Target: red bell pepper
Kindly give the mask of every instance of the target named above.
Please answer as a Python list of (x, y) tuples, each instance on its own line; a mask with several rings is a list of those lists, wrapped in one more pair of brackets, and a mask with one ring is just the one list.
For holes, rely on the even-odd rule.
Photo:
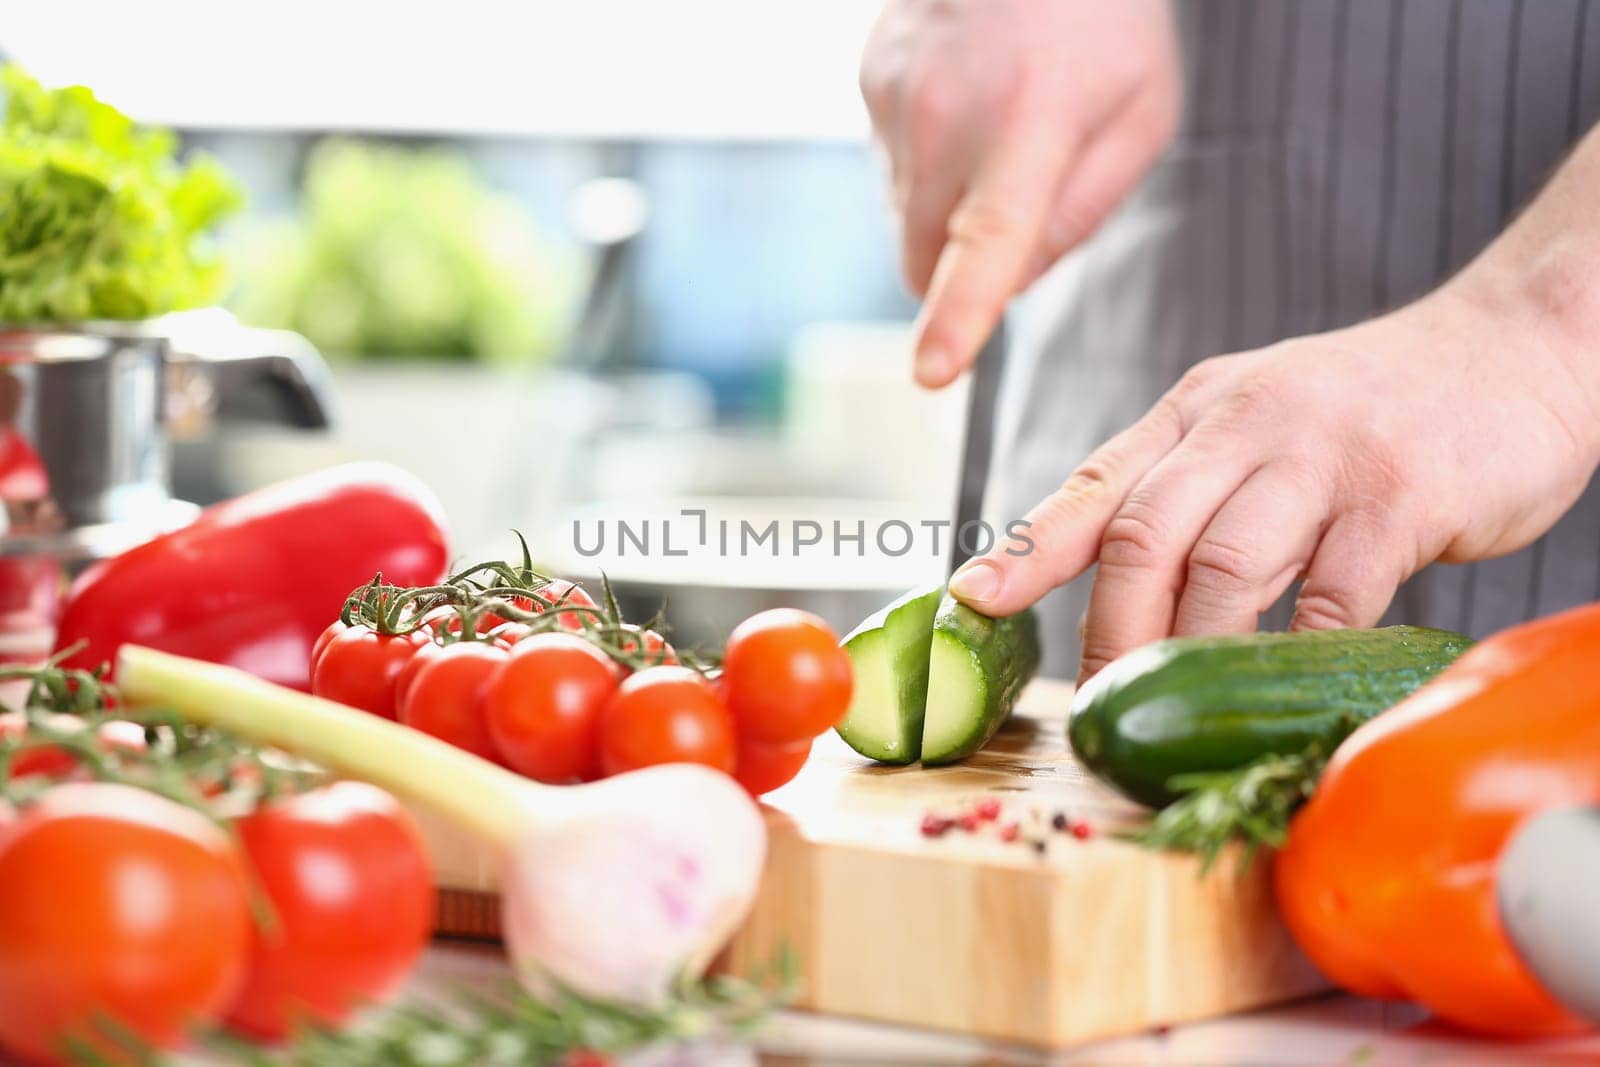
[(1281, 914), (1303, 949), (1329, 978), (1358, 995), (1416, 1000), (1458, 1026), (1508, 1037), (1572, 1033), (1587, 1026), (1548, 992), (1519, 957), (1502, 924), (1496, 898), (1497, 864), (1511, 836), (1524, 820), (1549, 808), (1600, 803), (1600, 605), (1592, 605), (1515, 627), (1478, 644), (1410, 698), (1358, 729), (1334, 754), (1309, 802), (1293, 820), (1286, 845), (1275, 859), (1276, 892)]
[(86, 641), (68, 664), (86, 669), (114, 661), (120, 645), (131, 642), (238, 668), (282, 685), (309, 690), (309, 659), (313, 642), (338, 614), (350, 591), (381, 573), (385, 581), (407, 586), (436, 584), (444, 575), (449, 553), (442, 511), (432, 493), (411, 475), (386, 465), (361, 463), (344, 466), (283, 482), (207, 509), (192, 524), (89, 568), (72, 587), (63, 610), (56, 643), (58, 650)]

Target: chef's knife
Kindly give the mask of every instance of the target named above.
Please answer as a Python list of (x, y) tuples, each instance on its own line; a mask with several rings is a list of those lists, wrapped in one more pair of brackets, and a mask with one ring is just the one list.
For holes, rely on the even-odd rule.
[(949, 574), (974, 554), (971, 549), (979, 544), (975, 526), (967, 546), (962, 545), (962, 530), (981, 520), (993, 448), (997, 402), (1006, 349), (1005, 327), (1003, 317), (979, 351), (971, 373), (963, 455), (957, 490), (955, 525), (952, 530)]
[(1588, 806), (1551, 809), (1529, 819), (1516, 831), (1500, 859), (1496, 874), (1500, 918), (1518, 954), (1544, 987), (1568, 1008), (1592, 1022), (1600, 1023), (1600, 891), (1600, 809)]

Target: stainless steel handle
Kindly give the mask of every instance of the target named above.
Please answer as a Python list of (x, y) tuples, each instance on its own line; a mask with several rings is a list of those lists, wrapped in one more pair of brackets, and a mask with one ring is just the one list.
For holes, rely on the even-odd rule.
[(327, 429), (333, 422), (333, 390), (329, 372), (321, 353), (302, 336), (291, 331), (238, 327), (228, 336), (215, 337), (202, 346), (188, 346), (175, 337), (169, 360), (174, 363), (204, 369), (217, 395), (219, 414), (254, 414), (229, 402), (251, 386), (265, 386), (276, 403), (276, 414), (293, 426), (308, 429)]

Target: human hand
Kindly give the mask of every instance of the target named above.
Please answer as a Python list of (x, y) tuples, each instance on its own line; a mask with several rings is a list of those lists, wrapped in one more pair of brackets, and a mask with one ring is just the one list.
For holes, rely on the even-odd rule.
[(1293, 629), (1375, 625), (1401, 582), (1433, 560), (1456, 562), (1496, 557), (1527, 545), (1551, 527), (1577, 498), (1600, 460), (1600, 361), (1577, 339), (1599, 322), (1591, 305), (1581, 332), (1559, 306), (1581, 304), (1569, 285), (1545, 300), (1521, 300), (1510, 283), (1467, 274), (1416, 304), (1358, 326), (1199, 363), (1137, 423), (1102, 446), (1029, 515), (1032, 552), (1008, 544), (964, 568), (950, 583), (954, 594), (985, 613), (1005, 616), (1099, 562), (1084, 628), (1080, 682), (1126, 651), (1164, 636), (1250, 632), (1263, 611), (1301, 576)]
[(927, 387), (946, 386), (970, 364), (1011, 298), (1097, 227), (1148, 169), (1175, 132), (1180, 106), (1180, 68), (1166, 0), (1118, 0), (1112, 4), (1063, 0), (889, 0), (866, 45), (860, 75), (863, 95), (890, 163), (894, 204), (902, 224), (902, 264), (911, 290), (926, 297), (917, 330), (915, 377)]

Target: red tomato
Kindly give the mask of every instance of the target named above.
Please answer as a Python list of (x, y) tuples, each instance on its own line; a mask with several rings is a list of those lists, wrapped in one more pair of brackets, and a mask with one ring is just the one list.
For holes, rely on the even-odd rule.
[(783, 786), (798, 774), (809, 757), (814, 739), (784, 744), (767, 744), (740, 738), (736, 752), (735, 777), (755, 798)]
[(542, 612), (552, 610), (558, 611), (557, 626), (575, 632), (583, 630), (586, 624), (597, 617), (593, 611), (567, 611), (568, 608), (597, 608), (596, 602), (578, 585), (564, 579), (552, 579), (550, 583), (540, 588), (535, 595), (537, 602), (534, 609)]
[(517, 622), (504, 622), (489, 630), (487, 636), (509, 650), (530, 633), (530, 629), (527, 625)]
[(351, 628), (341, 620), (334, 620), (316, 639), (312, 646), (309, 663), (310, 672), (314, 676), (316, 665), (327, 646), (339, 635)]
[(848, 709), (853, 683), (850, 661), (836, 634), (818, 617), (796, 609), (774, 609), (753, 615), (734, 630), (725, 649), (722, 677), (729, 706), (742, 736), (768, 743), (794, 742), (814, 737), (835, 725)]
[(641, 650), (641, 641), (643, 653), (649, 658), (649, 665), (677, 665), (680, 661), (675, 650), (657, 631), (642, 629), (634, 624), (623, 624), (623, 629), (639, 635), (639, 639), (624, 638), (620, 643), (623, 650), (632, 654)]
[(600, 777), (600, 717), (618, 687), (622, 672), (615, 662), (577, 635), (545, 632), (518, 643), (501, 669), (491, 678), (484, 702), (485, 717), (495, 745), (509, 766), (525, 775), (551, 784)]
[(694, 670), (682, 666), (659, 666), (642, 669), (626, 679), (603, 711), (601, 719), (602, 770), (609, 775), (657, 764), (676, 762), (701, 763), (732, 774), (735, 766), (735, 742), (732, 718), (712, 685)]
[[(10, 772), (13, 779), (39, 775), (65, 778), (78, 768), (78, 760), (72, 753), (54, 744), (21, 750), (12, 757)], [(124, 720), (110, 720), (99, 725), (98, 734), (104, 745), (128, 752), (144, 752), (147, 746), (144, 728), (136, 723)], [(21, 713), (0, 713), (0, 741), (21, 737), (27, 731), (27, 718)], [(61, 731), (82, 729), (85, 721), (75, 715), (59, 714), (50, 716), (50, 724)]]
[(160, 1049), (181, 1043), (189, 1028), (212, 1017), (232, 999), (244, 975), (252, 924), (243, 866), (227, 835), (205, 816), (146, 791), (118, 784), (82, 783), (56, 787), (21, 814), (0, 838), (0, 1044), (23, 1058), (58, 1063), (64, 1038), (92, 1033), (95, 1020), (109, 1015)]
[(382, 635), (365, 626), (355, 626), (338, 635), (327, 644), (312, 676), (312, 691), (318, 696), (391, 719), (396, 717), (395, 693), (398, 676), (406, 664), (427, 641), (427, 636), (420, 631), (402, 635)]
[[(441, 605), (430, 610), (422, 616), (420, 624), (423, 629), (437, 635), (459, 636), (463, 631), (463, 620), (460, 611), (453, 605)], [(479, 629), (483, 629), (483, 618), (479, 618)]]
[(407, 813), (390, 794), (364, 783), (344, 781), (310, 792), (276, 800), (235, 823), (239, 841), (271, 906), (274, 925), (256, 932), (244, 986), (224, 1016), (230, 1027), (257, 1038), (281, 1039), (300, 1023), (337, 1027), (361, 1006), (388, 995), (407, 976), (429, 938), (433, 920), (432, 873), (424, 843)]
[(430, 646), (426, 654), (428, 658), (408, 681), (405, 697), (399, 708), (399, 721), (486, 759), (500, 761), (485, 719), (484, 696), (491, 677), (507, 660), (507, 651), (496, 644), (479, 641), (465, 641), (446, 646)]
[(88, 669), (116, 661), (117, 648), (129, 642), (243, 669), (274, 682), (303, 690), (310, 688), (310, 649), (352, 591), (378, 574), (399, 586), (433, 585), (442, 578), (449, 559), (443, 516), (433, 495), (415, 477), (382, 464), (356, 463), (296, 478), (209, 508), (195, 522), (91, 567), (75, 581), (62, 611), (56, 649), (87, 642), (65, 665)]

